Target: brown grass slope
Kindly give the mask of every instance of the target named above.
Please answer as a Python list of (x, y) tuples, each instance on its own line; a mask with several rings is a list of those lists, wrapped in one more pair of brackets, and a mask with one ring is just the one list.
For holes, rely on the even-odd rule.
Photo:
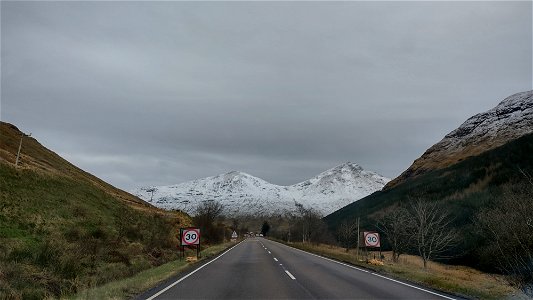
[[(102, 190), (111, 196), (126, 203), (135, 209), (146, 210), (163, 214), (167, 214), (167, 212), (156, 208), (135, 196), (128, 193), (111, 185), (89, 173), (82, 170), (45, 147), (32, 137), (24, 136), (19, 161), (19, 167), (43, 172), (49, 174), (68, 177), (74, 180), (79, 181), (87, 182)], [(0, 122), (0, 160), (14, 165), (21, 137), (23, 133), (14, 125), (4, 122)]]

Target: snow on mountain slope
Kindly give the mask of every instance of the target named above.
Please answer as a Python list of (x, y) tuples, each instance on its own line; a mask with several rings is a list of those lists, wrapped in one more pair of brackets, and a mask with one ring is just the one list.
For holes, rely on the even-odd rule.
[(290, 187), (297, 191), (301, 202), (315, 208), (326, 215), (374, 192), (381, 190), (390, 179), (384, 177), (376, 173), (365, 170), (357, 164), (350, 163), (346, 163), (321, 173), (313, 178)]
[(478, 155), (484, 152), (495, 148), (520, 137), (533, 132), (533, 91), (526, 91), (509, 96), (492, 109), (474, 116), (465, 121), (461, 126), (448, 134), (439, 142), (431, 147), (404, 172), (397, 178), (387, 184), (387, 188), (391, 187), (408, 178), (412, 177), (430, 170), (447, 167), (460, 161), (467, 157)]
[(165, 209), (179, 209), (194, 215), (196, 207), (202, 202), (215, 200), (221, 203), (224, 207), (226, 215), (230, 216), (243, 215), (275, 215), (295, 210), (295, 203), (300, 203), (307, 207), (311, 207), (326, 215), (369, 194), (382, 189), (389, 179), (370, 171), (366, 171), (356, 164), (346, 163), (321, 173), (313, 178), (291, 186), (280, 186), (269, 183), (261, 179), (245, 173), (234, 171), (216, 176), (199, 179), (175, 185), (146, 187), (135, 189), (131, 193), (158, 207)]

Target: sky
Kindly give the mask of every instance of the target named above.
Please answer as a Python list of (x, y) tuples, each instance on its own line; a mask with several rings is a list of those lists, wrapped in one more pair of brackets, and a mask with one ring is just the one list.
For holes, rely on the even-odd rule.
[(508, 95), (532, 89), (532, 5), (530, 1), (514, 2), (132, 2), (9, 2), (1, 1), (1, 83), (0, 120), (14, 124), (74, 164), (122, 189), (153, 185), (168, 185), (237, 170), (257, 176), (275, 184), (288, 185), (303, 181), (344, 162), (350, 161), (391, 178), (396, 177), (428, 148), (471, 116), (494, 107)]

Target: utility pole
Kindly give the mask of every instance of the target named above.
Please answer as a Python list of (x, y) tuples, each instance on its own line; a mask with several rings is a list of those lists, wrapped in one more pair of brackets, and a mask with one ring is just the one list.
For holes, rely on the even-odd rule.
[(359, 261), (359, 251), (360, 239), (360, 235), (359, 222), (360, 218), (358, 216), (357, 218), (357, 241), (356, 256), (357, 256), (356, 260)]
[[(15, 166), (16, 166), (17, 168), (19, 159), (22, 143), (23, 137), (26, 135), (23, 133), (22, 132), (21, 136), (18, 150), (16, 158)], [(31, 132), (28, 136), (27, 134), (28, 137), (31, 136)]]

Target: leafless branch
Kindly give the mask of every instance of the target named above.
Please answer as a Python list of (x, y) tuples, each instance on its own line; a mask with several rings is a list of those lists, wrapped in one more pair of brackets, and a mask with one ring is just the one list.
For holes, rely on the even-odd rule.
[(443, 258), (446, 251), (456, 243), (457, 237), (457, 233), (449, 228), (452, 220), (448, 212), (442, 210), (440, 206), (435, 202), (430, 202), (419, 199), (412, 203), (411, 208), (413, 212), (414, 221), (413, 226), (413, 233), (418, 251), (424, 263), (424, 268), (428, 267), (426, 262), (433, 258)]

